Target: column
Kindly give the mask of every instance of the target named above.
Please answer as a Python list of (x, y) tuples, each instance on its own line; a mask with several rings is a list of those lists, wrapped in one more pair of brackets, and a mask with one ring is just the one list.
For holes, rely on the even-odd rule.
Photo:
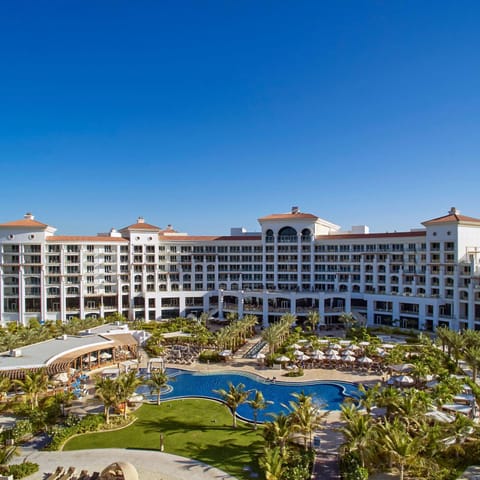
[(263, 328), (267, 328), (269, 324), (268, 319), (268, 296), (267, 294), (263, 294), (262, 299), (262, 309), (263, 307), (262, 316), (263, 316), (262, 323)]
[(273, 269), (274, 280), (273, 278), (274, 289), (278, 291), (278, 234), (274, 232), (274, 246), (273, 258), (274, 260), (273, 265), (274, 271)]
[(298, 291), (302, 291), (302, 258), (303, 254), (302, 249), (301, 233), (297, 233), (297, 287)]
[(223, 294), (223, 289), (219, 290), (218, 301), (218, 317), (219, 319), (223, 319), (224, 318), (223, 307), (223, 301), (224, 303)]
[(40, 322), (45, 321), (47, 317), (47, 293), (46, 284), (45, 271), (45, 267), (43, 264), (41, 268), (40, 281), (40, 296), (41, 300), (40, 311)]
[(0, 267), (0, 325), (5, 327), (6, 323), (4, 317), (4, 277), (3, 268)]
[(243, 318), (244, 314), (244, 291), (241, 291), (239, 296), (238, 297), (238, 304), (237, 308), (238, 312), (238, 318), (241, 319)]
[(18, 285), (19, 289), (18, 298), (18, 318), (17, 323), (23, 325), (24, 325), (25, 302), (25, 294), (24, 271), (24, 267), (20, 265), (19, 270), (19, 281)]
[(65, 277), (63, 274), (60, 279), (60, 319), (62, 323), (66, 322), (66, 294), (65, 281)]
[(324, 293), (320, 293), (319, 296), (319, 311), (318, 311), (320, 319), (319, 325), (324, 325), (326, 324), (325, 315), (325, 308), (324, 301), (325, 297)]

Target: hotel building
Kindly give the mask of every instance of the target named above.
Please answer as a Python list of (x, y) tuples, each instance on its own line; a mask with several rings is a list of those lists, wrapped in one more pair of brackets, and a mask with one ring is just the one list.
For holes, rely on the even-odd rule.
[(106, 316), (118, 311), (130, 319), (159, 320), (206, 311), (211, 316), (222, 318), (229, 312), (257, 315), (264, 326), (289, 312), (302, 319), (312, 310), (318, 312), (324, 325), (337, 323), (342, 312), (351, 312), (369, 325), (378, 324), (433, 330), (441, 324), (454, 329), (480, 329), (480, 220), (462, 215), (454, 207), (446, 215), (423, 222), (421, 228), (405, 232), (370, 233), (367, 226), (352, 227), (351, 231), (342, 231), (339, 226), (293, 207), (290, 213), (269, 215), (259, 219), (260, 232), (247, 232), (241, 228), (233, 228), (229, 236), (196, 236), (178, 233), (170, 225), (165, 229), (146, 223), (143, 218), (124, 228), (95, 236), (57, 236), (53, 227), (38, 221), (30, 214), (19, 220), (0, 224), (0, 319), (3, 326), (10, 322), (28, 324), (30, 319), (64, 321), (70, 317)]

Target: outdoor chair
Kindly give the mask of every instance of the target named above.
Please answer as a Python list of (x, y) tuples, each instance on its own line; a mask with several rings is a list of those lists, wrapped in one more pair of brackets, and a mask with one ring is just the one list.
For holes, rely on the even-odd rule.
[(64, 472), (65, 471), (64, 467), (58, 466), (57, 466), (56, 470), (47, 477), (46, 480), (55, 480), (61, 476)]
[(71, 466), (71, 467), (68, 468), (67, 472), (60, 476), (58, 480), (71, 480), (74, 475), (76, 468)]

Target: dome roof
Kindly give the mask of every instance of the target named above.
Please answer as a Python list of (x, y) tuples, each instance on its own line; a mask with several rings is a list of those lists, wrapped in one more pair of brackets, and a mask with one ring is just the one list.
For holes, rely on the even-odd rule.
[(128, 462), (114, 462), (104, 469), (101, 474), (100, 477), (101, 480), (139, 480), (138, 473), (134, 465)]

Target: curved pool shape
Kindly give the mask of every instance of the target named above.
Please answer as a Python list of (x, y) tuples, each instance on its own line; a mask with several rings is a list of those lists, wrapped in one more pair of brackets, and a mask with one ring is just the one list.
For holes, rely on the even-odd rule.
[[(265, 400), (274, 401), (265, 410), (258, 412), (258, 422), (271, 420), (270, 414), (276, 414), (287, 411), (281, 404), (287, 404), (295, 398), (290, 394), (302, 392), (312, 395), (314, 400), (322, 409), (333, 410), (339, 410), (342, 403), (348, 396), (358, 400), (360, 395), (357, 387), (352, 383), (336, 381), (290, 382), (277, 381), (273, 382), (253, 374), (224, 372), (220, 373), (200, 373), (167, 368), (168, 375), (174, 378), (162, 394), (161, 399), (171, 399), (184, 397), (213, 398), (221, 400), (221, 396), (212, 391), (221, 389), (228, 390), (229, 381), (235, 385), (241, 383), (245, 385), (246, 390), (259, 390), (263, 393)], [(241, 404), (237, 412), (238, 416), (247, 420), (253, 421), (253, 409), (247, 404)], [(148, 386), (142, 385), (136, 392), (143, 394), (149, 401), (156, 401), (156, 395), (151, 395)], [(254, 391), (249, 398), (253, 399)]]

